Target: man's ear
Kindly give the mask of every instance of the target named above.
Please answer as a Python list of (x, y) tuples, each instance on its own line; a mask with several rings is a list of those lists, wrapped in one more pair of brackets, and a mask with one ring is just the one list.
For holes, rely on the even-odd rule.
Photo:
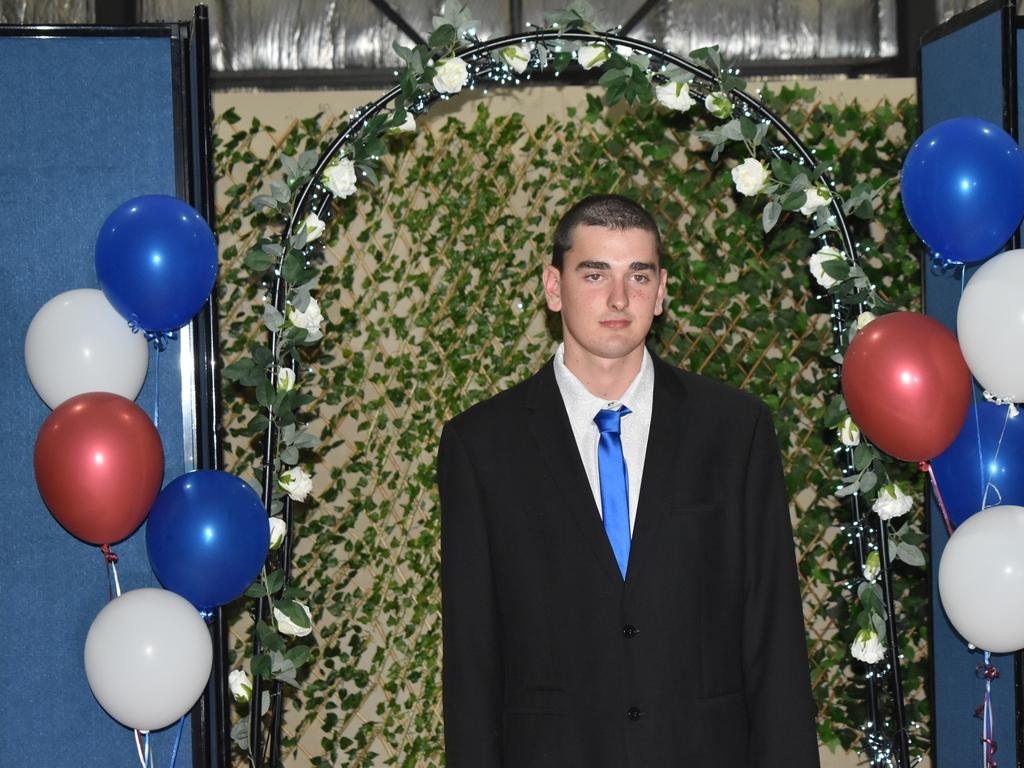
[(664, 310), (664, 305), (666, 292), (667, 278), (667, 270), (664, 268), (659, 268), (659, 285), (654, 315), (660, 315)]
[(560, 294), (561, 272), (557, 268), (549, 264), (544, 267), (542, 275), (542, 280), (548, 309), (554, 312), (559, 312), (561, 309), (561, 298)]

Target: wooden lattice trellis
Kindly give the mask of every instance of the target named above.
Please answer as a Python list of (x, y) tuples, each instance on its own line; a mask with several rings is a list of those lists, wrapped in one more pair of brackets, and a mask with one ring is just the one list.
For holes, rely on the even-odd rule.
[[(316, 468), (318, 504), (299, 523), (295, 579), (311, 591), (319, 655), (285, 726), (292, 747), (287, 765), (440, 765), (440, 633), (437, 552), (438, 523), (432, 467), (442, 420), (535, 370), (551, 354), (557, 325), (544, 315), (539, 270), (548, 257), (550, 230), (563, 202), (596, 190), (632, 193), (652, 209), (665, 234), (670, 280), (666, 317), (656, 325), (651, 344), (666, 360), (728, 381), (762, 396), (774, 410), (792, 495), (813, 677), (824, 741), (851, 744), (863, 714), (847, 658), (846, 603), (841, 591), (851, 560), (832, 520), (836, 471), (821, 423), (830, 374), (822, 352), (831, 345), (826, 303), (814, 300), (804, 264), (811, 246), (800, 220), (763, 239), (757, 211), (735, 199), (728, 177), (688, 135), (688, 120), (627, 116), (617, 120), (573, 113), (528, 130), (516, 117), (427, 123), (415, 137), (396, 137), (379, 189), (361, 191), (336, 207), (318, 295), (329, 314), (328, 340), (313, 368), (315, 426), (324, 435), (323, 462)], [(320, 148), (339, 128), (335, 117), (321, 116), (294, 124), (279, 134), (258, 125), (233, 133), (223, 121), (217, 168), (225, 186), (220, 215), (225, 266), (221, 295), (224, 362), (229, 363), (263, 332), (240, 259), (263, 222), (247, 206), (260, 180), (272, 173), (280, 152)], [(837, 166), (840, 182), (899, 166), (900, 122), (911, 110), (886, 108), (849, 115), (790, 93), (777, 104)], [(257, 461), (243, 429), (245, 406), (235, 399), (226, 414), (230, 470), (251, 475)], [(897, 211), (872, 232), (881, 251), (898, 253), (908, 234)], [(889, 298), (905, 304), (915, 290), (912, 268), (887, 265)], [(900, 595), (909, 627), (923, 620), (920, 584)], [(924, 648), (921, 638), (908, 632), (903, 653), (918, 660)], [(921, 698), (922, 672), (912, 665), (907, 688)], [(264, 159), (249, 149), (259, 139), (270, 152)], [(857, 117), (859, 131), (842, 130)]]

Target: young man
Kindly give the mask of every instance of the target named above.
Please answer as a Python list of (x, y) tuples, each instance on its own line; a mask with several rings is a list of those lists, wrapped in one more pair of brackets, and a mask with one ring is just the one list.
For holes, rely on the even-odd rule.
[(593, 196), (574, 205), (556, 226), (553, 262), (543, 270), (543, 283), (549, 309), (561, 313), (564, 342), (539, 374), (450, 420), (442, 434), (438, 463), (442, 515), (443, 689), (447, 765), (451, 768), (806, 768), (819, 765), (804, 634), (784, 481), (770, 415), (759, 401), (716, 382), (675, 369), (652, 356), (643, 345), (655, 315), (662, 313), (666, 286), (658, 229), (643, 208), (620, 196)]

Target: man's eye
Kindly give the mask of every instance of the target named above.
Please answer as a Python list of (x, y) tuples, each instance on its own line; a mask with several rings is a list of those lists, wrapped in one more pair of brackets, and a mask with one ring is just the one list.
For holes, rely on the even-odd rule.
[(589, 273), (584, 276), (584, 280), (591, 282), (595, 282), (601, 279), (602, 275), (599, 273)]
[(634, 281), (641, 283), (645, 283), (649, 282), (650, 278), (648, 275), (641, 273), (633, 275)]

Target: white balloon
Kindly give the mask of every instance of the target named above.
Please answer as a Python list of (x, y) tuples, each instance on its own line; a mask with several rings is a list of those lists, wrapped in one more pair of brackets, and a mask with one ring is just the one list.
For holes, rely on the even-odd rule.
[(958, 339), (965, 359), (972, 373), (984, 389), (996, 396), (1018, 402), (1024, 401), (1024, 324), (1024, 250), (1018, 249), (1002, 253), (985, 262), (971, 277), (965, 287), (958, 306), (957, 323)]
[(84, 654), (86, 675), (94, 696), (111, 717), (129, 728), (146, 731), (157, 730), (173, 723), (190, 710), (205, 688), (211, 672), (213, 653), (209, 630), (196, 609), (184, 597), (162, 589), (145, 588), (126, 592), (106, 605), (94, 619), (86, 639)]
[(1011, 652), (1024, 648), (1024, 506), (1002, 505), (988, 508), (974, 514), (954, 531), (941, 556), (939, 568), (939, 592), (942, 605), (951, 623), (968, 642), (979, 648), (997, 653)]
[(147, 373), (149, 359), (148, 344), (141, 333), (133, 333), (125, 320), (113, 307), (99, 289), (76, 289), (57, 295), (38, 310), (30, 324), (25, 339), (25, 360), (30, 380), (41, 398), (50, 408), (55, 408), (67, 399), (83, 393), (98, 391), (115, 393), (133, 401), (141, 389)]

